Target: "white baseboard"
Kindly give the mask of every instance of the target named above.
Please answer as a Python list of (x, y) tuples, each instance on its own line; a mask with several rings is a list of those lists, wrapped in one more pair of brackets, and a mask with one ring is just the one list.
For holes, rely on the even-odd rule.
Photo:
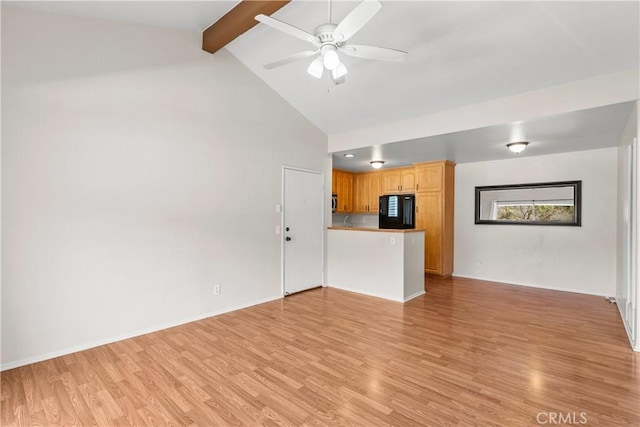
[(4, 371), (26, 365), (43, 361), (100, 346), (162, 330), (174, 327), (215, 316), (261, 304), (283, 298), (281, 295), (256, 300), (251, 302), (214, 311), (191, 317), (174, 322), (172, 322), (141, 330), (136, 331), (86, 343), (56, 351), (2, 364), (0, 366), (0, 371)]
[(370, 296), (396, 302), (404, 303), (425, 294), (424, 290), (419, 291), (406, 297), (403, 299), (398, 299), (394, 298), (384, 295), (370, 292), (366, 292), (338, 286), (331, 285), (326, 287), (331, 287), (337, 289), (357, 293), (364, 295)]
[(407, 302), (415, 298), (425, 294), (425, 293), (424, 289), (420, 291), (405, 297), (403, 302)]
[(529, 283), (523, 283), (493, 278), (488, 278), (464, 275), (456, 274), (454, 271), (453, 277), (465, 278), (484, 281), (492, 282), (500, 284), (526, 287), (533, 288), (550, 290), (567, 292), (598, 296), (607, 297), (613, 296), (602, 293), (596, 293), (580, 289), (568, 288), (563, 288), (548, 286), (541, 286)]
[(375, 293), (356, 290), (350, 288), (337, 286), (333, 285), (328, 285), (327, 287), (333, 288), (360, 294), (374, 297), (396, 302), (403, 303), (404, 303), (404, 299), (396, 299), (389, 296)]

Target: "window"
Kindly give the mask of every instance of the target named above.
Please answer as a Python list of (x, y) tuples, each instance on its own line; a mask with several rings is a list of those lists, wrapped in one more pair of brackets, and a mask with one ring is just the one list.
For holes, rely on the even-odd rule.
[(581, 198), (581, 181), (563, 182), (476, 187), (476, 201), (475, 224), (516, 224), (539, 225), (568, 225), (579, 226), (581, 222), (580, 202)]
[(495, 201), (494, 204), (492, 219), (497, 220), (540, 221), (572, 221), (575, 212), (575, 208), (573, 200), (565, 199), (567, 200), (542, 200), (520, 201)]

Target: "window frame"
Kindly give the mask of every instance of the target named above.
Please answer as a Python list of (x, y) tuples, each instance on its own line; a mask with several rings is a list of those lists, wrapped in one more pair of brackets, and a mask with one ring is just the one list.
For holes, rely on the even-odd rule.
[[(561, 226), (581, 226), (582, 181), (578, 180), (576, 181), (567, 181), (503, 185), (479, 186), (475, 186), (475, 224), (519, 225), (538, 225)], [(516, 220), (481, 219), (481, 214), (482, 198), (483, 192), (510, 190), (520, 190), (544, 188), (556, 188), (559, 187), (573, 187), (574, 216), (572, 221), (542, 221), (536, 220), (530, 221)], [(500, 203), (497, 200), (492, 203)], [(534, 205), (535, 200), (532, 201)]]

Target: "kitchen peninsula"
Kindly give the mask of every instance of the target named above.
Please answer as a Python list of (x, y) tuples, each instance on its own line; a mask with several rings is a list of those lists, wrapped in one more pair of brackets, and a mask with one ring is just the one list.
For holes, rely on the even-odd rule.
[(328, 227), (328, 253), (327, 280), (328, 286), (400, 302), (405, 302), (424, 294), (424, 229), (404, 229), (400, 230), (371, 228)]

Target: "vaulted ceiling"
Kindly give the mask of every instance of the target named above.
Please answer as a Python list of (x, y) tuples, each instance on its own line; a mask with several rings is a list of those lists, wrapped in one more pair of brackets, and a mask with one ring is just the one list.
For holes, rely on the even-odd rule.
[[(264, 69), (263, 64), (309, 48), (309, 44), (262, 25), (256, 27), (231, 43), (227, 48), (246, 65), (327, 134), (335, 134), (379, 123), (445, 110), (595, 76), (638, 67), (638, 2), (468, 2), (386, 1), (378, 14), (351, 39), (354, 43), (396, 48), (410, 52), (406, 63), (389, 63), (345, 57), (344, 61), (349, 71), (346, 84), (334, 87), (326, 79), (318, 80), (305, 73), (309, 61), (303, 61), (271, 70)], [(327, 2), (293, 1), (272, 16), (309, 32), (327, 20)], [(332, 21), (338, 22), (359, 2), (335, 2)]]
[[(335, 135), (379, 124), (446, 110), (602, 75), (639, 68), (640, 36), (640, 3), (633, 1), (578, 2), (574, 1), (532, 2), (384, 1), (381, 11), (351, 39), (353, 43), (395, 48), (410, 52), (405, 63), (382, 62), (348, 57), (341, 58), (349, 70), (345, 84), (335, 86), (326, 79), (316, 79), (305, 72), (310, 61), (304, 60), (270, 70), (264, 69), (264, 64), (310, 48), (308, 43), (286, 35), (263, 24), (257, 25), (227, 45), (228, 50), (306, 117), (328, 135)], [(27, 2), (19, 5), (52, 12), (88, 16), (140, 24), (174, 28), (201, 32), (236, 5), (237, 1), (121, 2), (49, 2)], [(620, 129), (613, 129), (612, 123), (625, 123), (630, 111), (629, 105), (576, 113), (575, 117), (539, 118), (540, 133), (551, 137), (562, 129), (562, 138), (566, 140), (584, 137), (587, 126), (573, 134), (567, 133), (567, 122), (586, 123), (602, 112), (600, 123), (609, 123), (605, 147)], [(294, 0), (271, 16), (312, 33), (315, 27), (328, 21), (328, 2)], [(435, 140), (422, 140), (421, 144), (435, 143), (429, 153), (438, 152), (437, 145), (448, 139), (465, 148), (465, 138), (498, 137), (498, 127), (477, 133), (464, 133)], [(335, 23), (341, 21), (359, 2), (333, 1), (331, 20)], [(476, 161), (487, 157), (486, 153), (476, 156), (461, 156), (460, 161)], [(407, 144), (407, 150), (386, 150), (401, 157), (416, 140)], [(593, 147), (597, 143), (590, 141), (573, 147)], [(482, 152), (482, 146), (477, 143), (469, 153)]]

